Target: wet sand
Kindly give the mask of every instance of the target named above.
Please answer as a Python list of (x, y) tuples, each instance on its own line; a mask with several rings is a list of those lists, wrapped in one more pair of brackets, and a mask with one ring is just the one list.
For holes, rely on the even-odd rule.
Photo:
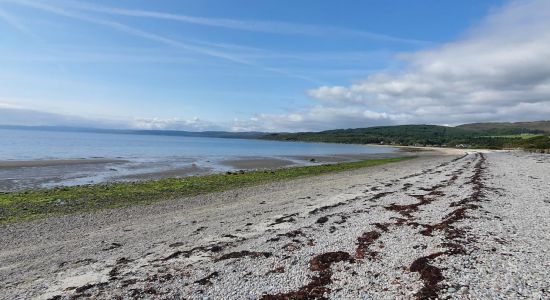
[(45, 167), (66, 166), (97, 164), (127, 163), (127, 160), (117, 159), (93, 158), (88, 158), (86, 159), (75, 159), (53, 160), (40, 160), (18, 161), (0, 161), (0, 169), (15, 168)]
[[(367, 154), (340, 154), (328, 155), (286, 156), (278, 158), (241, 158), (229, 160), (222, 160), (220, 164), (237, 169), (251, 170), (258, 169), (272, 169), (290, 166), (298, 166), (324, 164), (359, 161), (360, 160), (379, 159), (400, 157), (409, 156), (414, 156), (415, 154), (407, 152), (405, 148), (401, 151), (393, 153)], [(425, 152), (434, 152), (434, 149), (426, 149)]]
[(84, 184), (99, 183), (112, 174), (116, 174), (118, 168), (127, 164), (128, 162), (124, 160), (96, 159), (80, 159), (78, 160), (55, 160), (33, 161), (6, 161), (0, 162), (0, 192), (9, 192), (58, 186)]
[(326, 156), (251, 157), (215, 158), (204, 160), (188, 157), (175, 157), (167, 160), (149, 161), (98, 158), (86, 159), (24, 161), (0, 161), (0, 192), (12, 192), (32, 189), (91, 184), (150, 180), (212, 174), (240, 170), (276, 169), (286, 167), (316, 165), (326, 163), (350, 162), (366, 159), (377, 159), (413, 155), (402, 151), (394, 153), (380, 154), (338, 154)]

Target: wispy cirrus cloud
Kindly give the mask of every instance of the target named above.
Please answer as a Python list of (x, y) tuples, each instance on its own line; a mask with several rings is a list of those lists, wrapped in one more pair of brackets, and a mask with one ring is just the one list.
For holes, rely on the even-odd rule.
[(20, 22), (19, 19), (9, 13), (0, 7), (0, 20), (14, 28), (18, 31), (25, 35), (29, 36), (34, 39), (37, 39), (36, 35)]
[(320, 25), (315, 25), (287, 22), (266, 21), (256, 20), (242, 20), (222, 18), (208, 18), (154, 11), (130, 9), (107, 6), (78, 1), (56, 1), (56, 3), (60, 3), (69, 8), (83, 11), (108, 14), (112, 15), (159, 19), (167, 20), (197, 25), (214, 27), (237, 30), (254, 32), (289, 35), (300, 35), (324, 37), (328, 35), (343, 37), (362, 38), (385, 42), (412, 44), (415, 45), (426, 45), (433, 42), (393, 36), (389, 35), (366, 31), (332, 26)]
[(270, 72), (314, 83), (319, 84), (319, 80), (298, 74), (294, 74), (282, 69), (260, 65), (254, 62), (232, 54), (215, 49), (184, 42), (154, 33), (142, 30), (117, 22), (103, 19), (81, 13), (64, 7), (43, 2), (28, 0), (0, 0), (3, 2), (7, 2), (32, 8), (74, 19), (102, 26), (108, 27), (119, 32), (183, 50), (229, 61), (239, 64), (248, 66)]

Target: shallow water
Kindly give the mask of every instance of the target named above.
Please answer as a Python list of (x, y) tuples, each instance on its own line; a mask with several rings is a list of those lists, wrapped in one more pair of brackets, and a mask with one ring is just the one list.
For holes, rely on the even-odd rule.
[[(315, 164), (328, 157), (340, 156), (335, 160), (326, 162), (357, 160), (357, 156), (393, 155), (395, 149), (387, 147), (335, 144), (269, 141), (246, 139), (228, 139), (216, 138), (100, 133), (43, 131), (0, 129), (0, 191), (11, 191), (67, 185), (75, 185), (119, 181), (126, 181), (197, 175), (234, 170), (240, 168), (227, 162), (246, 161), (250, 169), (292, 165), (308, 165)], [(6, 161), (41, 161), (41, 164), (27, 163), (19, 167), (6, 167)], [(94, 164), (89, 161), (97, 158), (104, 159)], [(50, 160), (59, 160), (59, 163), (43, 164)], [(73, 161), (86, 158), (87, 164)], [(309, 162), (310, 157), (318, 158), (317, 162)], [(62, 160), (72, 160), (70, 164)]]

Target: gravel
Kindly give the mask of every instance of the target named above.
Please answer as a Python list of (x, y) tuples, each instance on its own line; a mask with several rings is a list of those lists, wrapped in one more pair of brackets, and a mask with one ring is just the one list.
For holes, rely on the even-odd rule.
[(96, 213), (66, 216), (0, 227), (0, 299), (69, 299), (76, 297), (101, 299), (411, 299), (550, 299), (550, 156), (520, 152), (471, 152), (464, 155), (428, 155), (406, 162), (273, 184), (181, 200)]

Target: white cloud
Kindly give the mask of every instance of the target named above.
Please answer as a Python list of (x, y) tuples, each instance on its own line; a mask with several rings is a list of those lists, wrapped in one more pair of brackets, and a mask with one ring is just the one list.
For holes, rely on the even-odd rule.
[(156, 130), (173, 130), (196, 131), (222, 130), (228, 126), (223, 127), (218, 124), (196, 118), (189, 119), (175, 118), (143, 118), (127, 119), (121, 118), (113, 119), (97, 117), (91, 117), (87, 118), (43, 111), (34, 110), (11, 104), (0, 102), (0, 125), (42, 126), (55, 126), (78, 127), (94, 128), (113, 129), (133, 129)]
[(233, 121), (230, 128), (234, 131), (302, 131), (307, 131), (317, 129), (327, 129), (357, 127), (362, 127), (372, 125), (385, 125), (407, 119), (407, 114), (395, 114), (381, 113), (364, 109), (360, 107), (328, 107), (319, 105), (311, 108), (286, 114), (260, 114), (248, 119), (238, 119)]
[[(319, 101), (320, 105), (299, 113), (304, 119), (296, 128), (313, 130), (340, 127), (366, 126), (374, 124), (432, 123), (441, 124), (456, 124), (483, 121), (509, 121), (550, 119), (550, 9), (550, 1), (543, 0), (513, 1), (488, 16), (461, 39), (427, 51), (405, 54), (400, 57), (407, 66), (399, 73), (380, 73), (372, 75), (363, 80), (348, 86), (324, 86), (308, 91), (309, 96)], [(276, 128), (278, 123), (281, 128), (289, 128), (288, 115), (274, 116), (264, 116), (260, 122), (271, 124), (268, 128)]]
[(0, 109), (21, 109), (22, 107), (18, 105), (10, 103), (4, 102), (0, 102)]
[(135, 119), (129, 123), (130, 127), (135, 129), (156, 130), (172, 130), (195, 131), (202, 131), (219, 130), (223, 130), (220, 126), (211, 122), (200, 119), (196, 117), (188, 120), (179, 118), (170, 118), (166, 119), (156, 118), (139, 118)]

